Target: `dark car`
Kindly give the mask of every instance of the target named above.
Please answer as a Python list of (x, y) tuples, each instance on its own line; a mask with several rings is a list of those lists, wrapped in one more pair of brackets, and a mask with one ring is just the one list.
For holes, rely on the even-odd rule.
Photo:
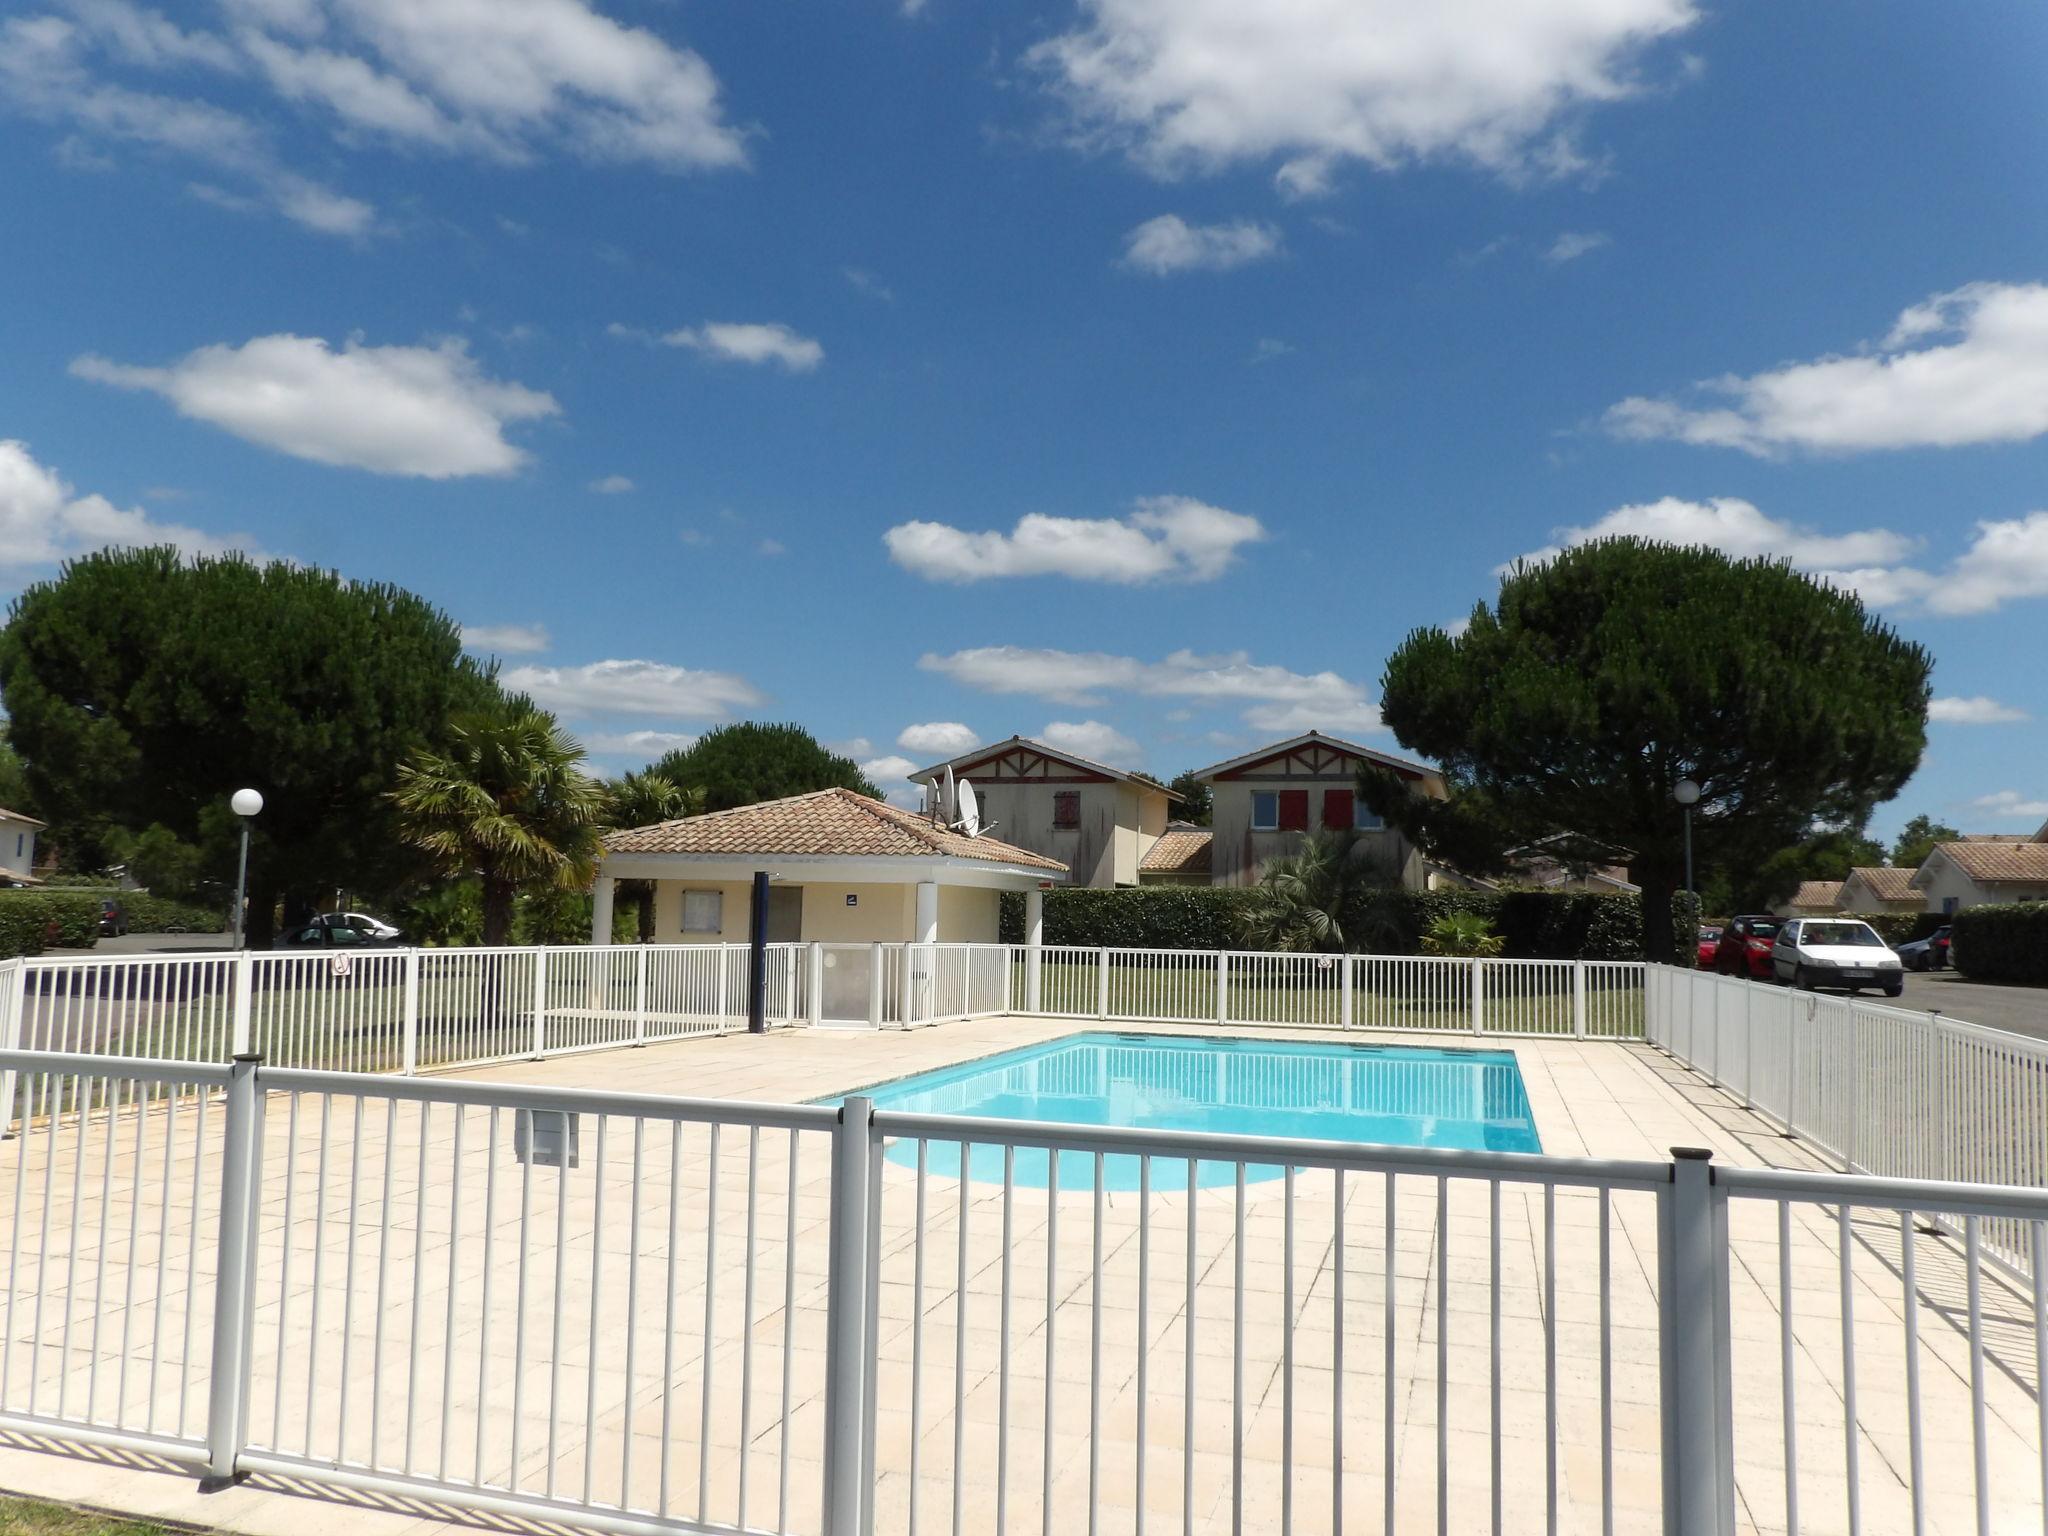
[(1945, 924), (1927, 937), (1898, 946), (1897, 952), (1906, 968), (1921, 971), (1946, 969), (1949, 963), (1951, 940), (1951, 928)]
[(1774, 980), (1772, 947), (1779, 928), (1778, 918), (1765, 914), (1737, 916), (1728, 922), (1721, 933), (1713, 962), (1713, 969), (1722, 974), (1744, 976), (1762, 980)]
[(115, 900), (103, 898), (100, 902), (98, 925), (100, 935), (104, 937), (116, 937), (128, 934), (129, 927), (125, 912)]
[(1723, 930), (1718, 925), (1701, 925), (1698, 931), (1696, 963), (1700, 969), (1711, 969), (1714, 965), (1719, 943)]

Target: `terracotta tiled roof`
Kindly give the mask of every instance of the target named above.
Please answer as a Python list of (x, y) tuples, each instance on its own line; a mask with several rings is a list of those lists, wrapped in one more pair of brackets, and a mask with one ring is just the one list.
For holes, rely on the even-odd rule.
[(1139, 864), (1140, 872), (1198, 874), (1208, 874), (1211, 870), (1212, 832), (1207, 828), (1169, 826), (1168, 830), (1149, 848)]
[(2048, 881), (2048, 844), (1980, 841), (1971, 840), (1938, 844), (1938, 852), (1948, 857), (1972, 880), (1990, 883)]
[(1017, 865), (1065, 873), (1066, 864), (988, 837), (973, 838), (938, 827), (922, 815), (884, 804), (850, 790), (837, 788), (610, 833), (605, 840), (607, 851), (624, 854), (759, 855), (834, 857), (948, 857)]
[(1843, 881), (1806, 881), (1801, 883), (1790, 898), (1789, 905), (1796, 907), (1829, 910), (1838, 909)]
[(1912, 888), (1912, 878), (1918, 871), (1913, 868), (1877, 866), (1852, 868), (1850, 875), (1868, 888), (1877, 899), (1888, 902), (1917, 903), (1920, 898)]

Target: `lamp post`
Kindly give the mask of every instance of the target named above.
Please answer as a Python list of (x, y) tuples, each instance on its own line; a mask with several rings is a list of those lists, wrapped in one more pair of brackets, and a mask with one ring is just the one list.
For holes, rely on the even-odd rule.
[(1688, 894), (1694, 894), (1694, 880), (1692, 838), (1692, 809), (1701, 797), (1701, 789), (1697, 782), (1689, 777), (1680, 779), (1673, 787), (1672, 798), (1684, 811), (1684, 823), (1685, 888)]
[(235, 791), (230, 800), (231, 809), (241, 820), (240, 850), (234, 916), (234, 949), (238, 951), (244, 947), (244, 917), (250, 822), (263, 808), (264, 802), (261, 793), (251, 787)]

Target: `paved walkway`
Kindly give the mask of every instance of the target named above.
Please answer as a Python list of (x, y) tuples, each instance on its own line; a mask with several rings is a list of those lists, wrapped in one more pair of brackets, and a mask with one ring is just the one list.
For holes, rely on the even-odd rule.
[[(1601, 1530), (1599, 1195), (1523, 1185), (1476, 1182), (1305, 1171), (1283, 1180), (1137, 1197), (960, 1183), (932, 1153), (919, 1226), (917, 1174), (892, 1158), (882, 1181), (876, 1532), (1000, 1531), (1228, 1531), (1239, 1496), (1250, 1527), (1319, 1533), (1383, 1525), (1390, 1445), (1395, 1529), (1436, 1530), (1440, 1326), (1451, 1530), (1470, 1531), (1540, 1527), (1547, 1483), (1546, 1319), (1555, 1316), (1559, 1528)], [(818, 1529), (828, 1195), (826, 1133), (721, 1131), (651, 1122), (583, 1117), (572, 1173), (513, 1163), (511, 1112), (272, 1094), (267, 1111), (250, 1438), (307, 1464), (367, 1464), (774, 1530)], [(212, 1228), (174, 1217), (217, 1184), (218, 1109), (202, 1135), (191, 1102), (180, 1112), (98, 1118), (81, 1144), (33, 1137), (0, 1150), (0, 1216), (15, 1254), (0, 1397), (11, 1411), (64, 1412), (188, 1434), (204, 1413)], [(793, 1103), (1075, 1032), (1074, 1023), (994, 1018), (906, 1034), (805, 1031), (567, 1057), (467, 1074), (490, 1081)], [(1513, 1043), (1547, 1153), (1649, 1159), (1688, 1144), (1750, 1166), (1822, 1166), (1699, 1079), (1644, 1046)], [(315, 1489), (270, 1476), (201, 1496), (188, 1474), (136, 1469), (114, 1455), (0, 1449), (0, 1486), (269, 1536), (444, 1530), (447, 1507)], [(1655, 1218), (1647, 1194), (1609, 1200), (1614, 1529), (1659, 1530)], [(1840, 1259), (1832, 1210), (1790, 1212), (1801, 1529), (1847, 1530)], [(1858, 1212), (1851, 1247), (1862, 1529), (1910, 1531), (1897, 1218)], [(1785, 1529), (1777, 1207), (1738, 1202), (1732, 1214), (1739, 1528)], [(1974, 1529), (1968, 1360), (1955, 1244), (1916, 1237), (1928, 1531)], [(2042, 1526), (2031, 1312), (1995, 1282), (1986, 1286), (1988, 1441), (1999, 1531)], [(1498, 1484), (1490, 1339), (1497, 1300), (1502, 1347)], [(44, 1314), (26, 1249), (49, 1229)], [(1542, 1281), (1554, 1212), (1555, 1293)]]

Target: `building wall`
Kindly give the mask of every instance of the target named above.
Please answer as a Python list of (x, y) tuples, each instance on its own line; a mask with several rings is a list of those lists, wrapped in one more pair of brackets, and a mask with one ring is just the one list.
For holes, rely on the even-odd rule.
[[(1251, 828), (1253, 794), (1281, 789), (1309, 791), (1310, 827), (1319, 827), (1324, 790), (1354, 790), (1355, 782), (1352, 776), (1312, 778), (1276, 774), (1272, 777), (1240, 780), (1217, 780), (1212, 783), (1213, 807), (1212, 884), (1246, 886), (1256, 884), (1268, 863), (1293, 853), (1301, 839), (1297, 832), (1255, 831)], [(1387, 881), (1411, 889), (1426, 888), (1422, 857), (1399, 833), (1385, 828), (1360, 832), (1361, 855), (1378, 863)]]
[[(1169, 798), (1165, 793), (1115, 781), (1078, 782), (1021, 780), (976, 776), (972, 780), (979, 801), (982, 821), (1001, 840), (1068, 864), (1072, 885), (1104, 887), (1137, 883), (1139, 861), (1165, 828)], [(1066, 790), (1078, 793), (1079, 827), (1070, 829), (1055, 828), (1056, 794)]]
[(12, 876), (27, 876), (31, 873), (34, 861), (37, 829), (25, 822), (8, 819), (0, 821), (0, 871)]
[(1917, 898), (1911, 901), (1890, 902), (1879, 899), (1863, 882), (1853, 879), (1845, 882), (1840, 899), (1840, 911), (1861, 915), (1896, 914), (1912, 914), (1926, 910), (1925, 903)]
[(1980, 884), (1970, 878), (1950, 860), (1932, 855), (1922, 867), (1921, 883), (1927, 898), (1926, 911), (1946, 912), (1980, 904), (2048, 900), (2048, 883), (2037, 885), (2014, 883)]
[[(751, 885), (746, 882), (724, 882), (657, 880), (655, 885), (655, 941), (661, 943), (746, 943), (750, 938)], [(682, 893), (686, 890), (715, 890), (724, 893), (721, 932), (682, 932)]]
[(940, 941), (950, 943), (993, 943), (998, 941), (1000, 892), (994, 890), (955, 886), (941, 886), (939, 890), (938, 935)]
[[(805, 884), (803, 890), (802, 940), (806, 942), (849, 943), (902, 942), (914, 938), (915, 885), (905, 883), (885, 884)], [(855, 905), (847, 905), (848, 896), (855, 898)]]
[[(915, 939), (915, 883), (777, 883), (796, 886), (802, 893), (801, 941), (832, 943), (899, 943)], [(748, 943), (752, 887), (747, 882), (655, 881), (655, 940), (661, 943)], [(998, 891), (943, 885), (938, 888), (939, 939), (943, 942), (996, 942), (998, 935)], [(716, 934), (681, 931), (684, 890), (718, 890), (724, 894), (722, 930)]]

